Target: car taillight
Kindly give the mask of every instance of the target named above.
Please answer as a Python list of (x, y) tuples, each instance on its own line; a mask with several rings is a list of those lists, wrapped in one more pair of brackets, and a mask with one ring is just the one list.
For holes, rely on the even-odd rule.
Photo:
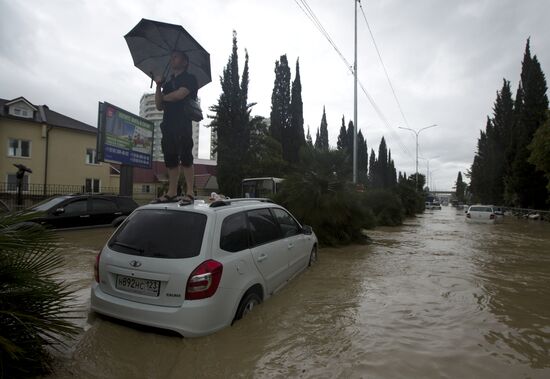
[(213, 296), (217, 289), (221, 280), (223, 270), (223, 266), (221, 263), (214, 260), (207, 260), (198, 266), (191, 274), (188, 280), (186, 289), (185, 300), (194, 300), (207, 298)]
[(467, 213), (466, 216), (467, 218), (471, 218), (471, 214), (469, 213)]
[(100, 282), (99, 273), (99, 266), (101, 253), (101, 249), (100, 251), (95, 258), (94, 269), (94, 277), (96, 282), (98, 283)]
[(490, 219), (493, 220), (495, 219), (495, 215), (494, 214), (490, 214)]

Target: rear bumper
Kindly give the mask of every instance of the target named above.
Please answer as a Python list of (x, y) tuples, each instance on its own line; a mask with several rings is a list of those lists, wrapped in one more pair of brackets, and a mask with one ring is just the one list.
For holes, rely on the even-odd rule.
[(477, 218), (466, 218), (466, 222), (471, 223), (478, 223), (493, 224), (495, 223), (495, 219)]
[(196, 337), (211, 334), (231, 324), (235, 307), (236, 295), (230, 290), (219, 288), (213, 297), (201, 300), (186, 301), (179, 307), (169, 307), (139, 303), (119, 298), (103, 292), (98, 284), (94, 283), (91, 289), (91, 310), (115, 318), (140, 324), (174, 331), (185, 337)]

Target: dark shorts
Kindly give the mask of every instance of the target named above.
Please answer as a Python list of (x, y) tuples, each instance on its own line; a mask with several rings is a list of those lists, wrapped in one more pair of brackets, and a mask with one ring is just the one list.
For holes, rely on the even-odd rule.
[(161, 145), (164, 157), (165, 165), (168, 168), (172, 168), (176, 167), (180, 164), (186, 167), (193, 165), (193, 158), (192, 151), (193, 147), (192, 128), (191, 122), (190, 122), (178, 127), (173, 127), (162, 124), (161, 125), (162, 136)]

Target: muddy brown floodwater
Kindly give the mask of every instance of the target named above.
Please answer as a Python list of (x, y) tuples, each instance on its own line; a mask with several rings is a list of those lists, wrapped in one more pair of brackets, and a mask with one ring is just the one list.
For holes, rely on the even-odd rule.
[(550, 224), (506, 218), (502, 223), (493, 225), (474, 225), (465, 223), (463, 213), (446, 206), (442, 211), (430, 211), (395, 228), (380, 228), (369, 233), (374, 241), (372, 245), (321, 249), (317, 264), (290, 283), (280, 292), (233, 326), (208, 337), (189, 339), (113, 321), (89, 313), (89, 291), (94, 257), (113, 229), (62, 232), (63, 252), (67, 259), (65, 278), (79, 288), (79, 304), (84, 309), (83, 332), (59, 361), (54, 378), (222, 378), (226, 377), (265, 378), (550, 378)]

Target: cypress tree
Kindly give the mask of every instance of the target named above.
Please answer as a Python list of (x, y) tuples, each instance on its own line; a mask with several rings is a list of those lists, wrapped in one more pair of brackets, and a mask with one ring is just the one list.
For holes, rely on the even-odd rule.
[[(323, 151), (329, 151), (328, 131), (328, 127), (326, 117), (325, 107), (323, 107), (323, 113), (319, 130), (319, 139), (318, 137), (319, 143), (319, 149)], [(316, 141), (316, 148), (317, 146), (317, 139)]]
[(282, 55), (275, 63), (275, 80), (272, 95), (272, 102), (270, 120), (271, 118), (270, 131), (271, 136), (281, 143), (283, 151), (283, 156), (286, 160), (288, 156), (288, 144), (285, 137), (287, 137), (287, 129), (290, 125), (290, 70), (286, 55)]
[(315, 139), (314, 145), (315, 149), (320, 150), (322, 150), (322, 148), (320, 136), (319, 128), (317, 128), (316, 137), (316, 141)]
[(239, 194), (244, 171), (245, 162), (249, 148), (250, 135), (249, 108), (247, 104), (248, 84), (249, 77), (248, 70), (248, 53), (246, 55), (242, 81), (239, 80), (237, 34), (233, 30), (233, 41), (232, 52), (220, 78), (222, 91), (216, 105), (209, 108), (213, 113), (211, 125), (217, 135), (217, 142), (215, 148), (218, 157), (217, 172), (217, 179), (221, 190), (226, 194), (233, 197)]
[(389, 183), (388, 166), (388, 155), (386, 143), (384, 137), (382, 137), (379, 147), (378, 157), (377, 162), (376, 174), (378, 178), (378, 188), (387, 188)]
[(357, 140), (357, 170), (358, 174), (357, 176), (360, 183), (366, 184), (368, 176), (368, 153), (366, 141), (362, 133), (359, 129)]
[(521, 83), (523, 98), (523, 102), (518, 104), (521, 108), (515, 112), (518, 117), (516, 125), (517, 144), (515, 156), (512, 163), (511, 172), (506, 181), (508, 196), (508, 200), (520, 207), (541, 209), (547, 206), (546, 201), (548, 197), (548, 193), (546, 189), (547, 181), (542, 172), (536, 170), (535, 166), (528, 162), (530, 154), (528, 147), (532, 140), (535, 132), (545, 121), (549, 103), (546, 93), (547, 89), (546, 79), (536, 56), (531, 57), (530, 50), (530, 42), (528, 38), (522, 64)]
[(309, 147), (313, 148), (313, 146), (312, 137), (311, 137), (309, 125), (308, 126), (306, 139), (306, 143)]
[(455, 194), (457, 201), (462, 202), (466, 201), (465, 200), (465, 193), (466, 185), (463, 181), (462, 175), (460, 171), (459, 170), (455, 184)]
[(341, 151), (348, 149), (347, 142), (347, 136), (345, 123), (344, 114), (342, 117), (342, 123), (339, 134), (337, 142), (337, 149)]
[(346, 145), (348, 149), (350, 152), (350, 156), (352, 156), (353, 152), (353, 148), (354, 142), (353, 144), (354, 130), (354, 126), (353, 121), (350, 120), (348, 124), (348, 127), (346, 133), (347, 137), (347, 141)]
[(388, 166), (387, 170), (388, 180), (388, 187), (391, 188), (395, 187), (397, 184), (397, 174), (394, 161), (391, 157), (391, 150), (392, 149), (388, 150)]
[(374, 188), (376, 188), (375, 178), (376, 174), (376, 157), (375, 153), (373, 149), (371, 149), (371, 151), (369, 159), (368, 180), (369, 185)]
[(297, 58), (296, 65), (296, 72), (294, 81), (292, 83), (292, 94), (290, 106), (290, 128), (286, 142), (288, 146), (288, 154), (289, 162), (294, 163), (298, 163), (299, 159), (299, 151), (301, 147), (305, 145), (304, 129), (303, 124), (304, 123), (303, 116), (303, 105), (301, 93), (302, 89), (301, 84), (299, 66), (299, 61)]
[[(485, 203), (490, 203), (490, 179), (488, 171), (488, 159), (489, 151), (487, 139), (487, 133), (481, 130), (477, 145), (477, 151), (472, 165), (470, 171), (470, 184), (472, 193), (477, 201)], [(486, 130), (491, 130), (491, 120), (487, 118)]]

